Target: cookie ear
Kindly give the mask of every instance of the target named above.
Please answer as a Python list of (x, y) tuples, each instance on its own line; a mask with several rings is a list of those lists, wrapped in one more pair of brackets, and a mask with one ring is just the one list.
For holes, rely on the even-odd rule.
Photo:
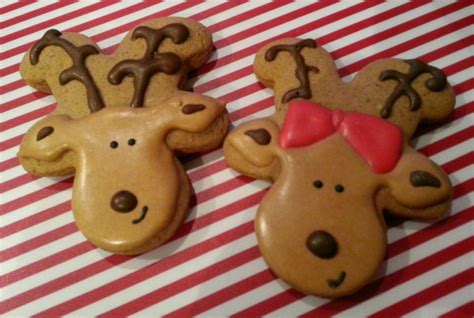
[(386, 209), (394, 215), (405, 217), (423, 219), (430, 219), (437, 218), (448, 209), (452, 194), (452, 186), (446, 173), (433, 162), (423, 155), (413, 150), (408, 150), (402, 156), (396, 167), (391, 173), (386, 175), (386, 184), (388, 188), (384, 190), (379, 194), (378, 203), (380, 207)]
[(369, 64), (360, 71), (354, 79), (351, 86), (351, 97), (354, 107), (360, 111), (375, 115), (393, 122), (402, 128), (406, 137), (410, 138), (420, 122), (433, 123), (444, 119), (453, 111), (455, 100), (455, 94), (442, 71), (419, 60), (381, 59)]
[[(268, 44), (260, 49), (257, 54), (254, 63), (254, 70), (257, 77), (262, 83), (268, 87), (273, 88), (275, 97), (275, 106), (277, 111), (286, 111), (286, 106), (290, 100), (297, 98), (309, 99), (320, 102), (329, 107), (333, 105), (328, 105), (320, 95), (331, 95), (330, 92), (336, 92), (341, 82), (335, 65), (330, 55), (313, 40), (309, 39), (286, 38)], [(331, 82), (331, 86), (326, 84)]]
[(280, 165), (283, 158), (283, 153), (278, 144), (279, 128), (271, 119), (259, 119), (241, 125), (234, 130), (226, 139), (224, 143), (224, 153), (227, 163), (234, 169), (246, 175), (261, 179), (276, 180), (280, 172)]
[(26, 170), (35, 175), (46, 176), (66, 175), (74, 172), (74, 164), (71, 154), (77, 147), (76, 143), (80, 134), (77, 134), (71, 124), (71, 117), (64, 115), (52, 115), (41, 120), (28, 130), (22, 141), (18, 155), (21, 163)]
[[(228, 118), (224, 103), (216, 99), (202, 95), (186, 92), (182, 92), (166, 100), (157, 102), (157, 107), (148, 108), (149, 119), (153, 121), (163, 123), (160, 127), (156, 127), (170, 148), (177, 151), (189, 153), (203, 151), (220, 144), (227, 130), (228, 124)], [(218, 132), (216, 129), (223, 130)]]

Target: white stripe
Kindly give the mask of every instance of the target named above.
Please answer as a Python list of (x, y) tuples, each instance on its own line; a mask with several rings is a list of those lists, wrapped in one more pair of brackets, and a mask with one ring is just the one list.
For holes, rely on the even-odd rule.
[(450, 148), (449, 147), (449, 151), (444, 151), (436, 154), (432, 156), (430, 156), (430, 159), (437, 163), (438, 165), (442, 165), (448, 162), (458, 158), (470, 152), (472, 152), (473, 138), (469, 139)]
[[(10, 5), (14, 3), (16, 3), (19, 1), (15, 0), (5, 0), (1, 2), (0, 3), (0, 8), (3, 8)], [(1, 21), (3, 22), (4, 20), (2, 19)]]
[[(21, 244), (42, 235), (44, 235), (52, 230), (59, 228), (67, 224), (74, 222), (73, 216), (70, 210), (55, 217), (48, 219), (47, 222), (42, 222), (15, 233), (2, 239), (1, 241), (0, 248), (1, 248), (0, 253), (19, 244)], [(8, 261), (3, 263), (0, 269), (0, 276), (10, 269), (16, 269), (16, 267), (18, 260), (15, 260), (11, 266), (8, 265)], [(42, 257), (42, 253), (38, 253), (38, 256)], [(33, 262), (33, 260), (27, 259), (28, 262)], [(22, 253), (17, 257), (21, 257)], [(44, 248), (42, 246), (40, 249)]]
[[(183, 250), (183, 246), (188, 247), (191, 238), (187, 237), (174, 242), (164, 247), (153, 251), (140, 258), (133, 258), (120, 266), (83, 280), (77, 283), (64, 288), (61, 293), (55, 293), (47, 295), (13, 310), (8, 314), (22, 314), (42, 311), (52, 307), (76, 296), (97, 288), (108, 282), (114, 281), (118, 278), (134, 272), (146, 266), (145, 264), (151, 265), (164, 256), (168, 257), (169, 252), (176, 249), (176, 252)], [(106, 298), (99, 310), (106, 310), (106, 304), (114, 308), (125, 300), (129, 301), (149, 292), (159, 287), (173, 282), (180, 278), (188, 275), (201, 268), (205, 268), (215, 263), (220, 259), (224, 259), (250, 247), (255, 245), (255, 239), (252, 233), (232, 242), (194, 258), (192, 260), (179, 265), (159, 274), (159, 279), (152, 277), (139, 284), (134, 285)], [(207, 238), (217, 235), (217, 229), (213, 228), (214, 231), (197, 231), (205, 234)], [(196, 243), (196, 239), (191, 242)], [(173, 244), (174, 249), (170, 249)], [(110, 301), (112, 297), (114, 301)]]
[[(49, 5), (58, 1), (43, 0), (45, 1), (38, 1), (9, 12), (1, 15), (2, 22), (3, 22), (30, 12)], [(2, 30), (2, 35), (6, 35), (9, 33), (3, 32), (6, 28)], [(6, 1), (0, 1), (3, 3)]]
[[(284, 282), (278, 279), (279, 280), (274, 280), (250, 291), (212, 308), (198, 315), (198, 317), (206, 317), (217, 316), (221, 313), (225, 313), (229, 316), (233, 315), (245, 308), (242, 306), (248, 307), (270, 298), (280, 293), (283, 285), (287, 290), (288, 286)], [(295, 315), (291, 314), (289, 315), (282, 315), (279, 317), (295, 317)], [(322, 300), (322, 298), (314, 297), (314, 299)]]
[(2, 226), (7, 226), (15, 222), (20, 221), (24, 219), (42, 211), (56, 206), (64, 202), (71, 200), (72, 193), (72, 189), (67, 189), (40, 200), (24, 206), (20, 209), (16, 210), (13, 212), (2, 215), (0, 221), (2, 222)]
[[(366, 316), (381, 310), (425, 289), (433, 285), (472, 267), (472, 259), (474, 253), (471, 252), (454, 259), (419, 276), (404, 283), (400, 284), (380, 295), (373, 297), (369, 300), (361, 303), (335, 316), (336, 317), (343, 317)], [(455, 236), (467, 238), (468, 237), (461, 232), (468, 233), (473, 224), (469, 224), (469, 228), (465, 226), (454, 233), (450, 234), (453, 239)], [(450, 245), (446, 245), (445, 248), (449, 248)], [(408, 261), (411, 263), (411, 259)], [(404, 262), (407, 263), (406, 259)], [(433, 239), (430, 243), (434, 241)]]
[[(459, 307), (470, 302), (474, 299), (474, 284), (470, 284), (447, 295), (439, 298), (430, 303), (415, 310), (404, 316), (404, 317), (409, 318), (420, 318), (429, 316), (434, 317), (438, 317)], [(474, 265), (474, 257), (470, 258), (470, 263)], [(470, 314), (465, 311), (466, 317)]]
[[(76, 11), (83, 8), (88, 7), (92, 4), (87, 1), (82, 2), (77, 2), (67, 5), (63, 7), (59, 10), (54, 10), (21, 22), (5, 28), (5, 31), (9, 34), (24, 29), (25, 25), (32, 25), (53, 19), (61, 16), (66, 13)], [(29, 33), (25, 36), (18, 38), (16, 38), (2, 45), (2, 53), (12, 49), (29, 42), (40, 38), (43, 34), (45, 30), (42, 30), (31, 33)], [(3, 64), (2, 67), (11, 66), (7, 63)], [(79, 20), (81, 17), (74, 19), (75, 20)], [(8, 62), (8, 58), (4, 60)], [(62, 24), (58, 24), (59, 27)]]
[[(195, 301), (205, 297), (228, 286), (236, 283), (250, 276), (256, 271), (260, 271), (266, 269), (267, 265), (261, 257), (260, 257), (252, 261), (251, 261), (217, 276), (213, 277), (206, 281), (183, 292), (168, 298), (134, 314), (134, 316), (152, 316), (158, 314), (163, 315), (179, 309)], [(98, 312), (105, 312), (102, 305), (107, 305), (107, 302), (100, 301), (95, 304), (95, 308), (100, 308)], [(85, 314), (89, 311), (85, 308), (77, 312), (79, 314)], [(217, 261), (221, 260), (223, 258), (219, 258)]]
[(474, 122), (474, 114), (470, 113), (472, 114), (467, 115), (449, 123), (444, 125), (443, 126), (428, 133), (424, 134), (419, 137), (414, 139), (410, 142), (415, 148), (420, 149), (441, 140), (450, 136), (456, 133), (460, 132), (473, 126)]

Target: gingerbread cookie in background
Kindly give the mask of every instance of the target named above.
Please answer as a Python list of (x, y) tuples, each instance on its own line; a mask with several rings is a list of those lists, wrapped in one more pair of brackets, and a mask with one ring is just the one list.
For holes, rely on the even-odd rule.
[(384, 211), (396, 216), (425, 220), (436, 219), (449, 209), (452, 195), (452, 187), (447, 175), (441, 168), (410, 146), (408, 142), (420, 122), (439, 122), (449, 116), (454, 106), (454, 94), (441, 70), (417, 60), (384, 59), (373, 62), (362, 69), (350, 83), (343, 82), (330, 55), (313, 40), (292, 39), (284, 39), (268, 44), (257, 53), (254, 64), (255, 73), (264, 84), (274, 90), (276, 111), (274, 115), (242, 124), (229, 134), (224, 144), (224, 154), (229, 165), (242, 174), (274, 182), (258, 208), (255, 225), (259, 248), (264, 258), (276, 275), (301, 292), (329, 298), (335, 298), (351, 294), (370, 282), (383, 262), (387, 244)]
[(116, 254), (136, 254), (145, 252), (165, 242), (174, 234), (185, 218), (191, 194), (191, 186), (182, 166), (175, 156), (175, 152), (188, 153), (207, 151), (220, 145), (226, 133), (229, 122), (224, 102), (180, 89), (185, 83), (187, 74), (204, 63), (212, 49), (212, 38), (206, 28), (197, 22), (180, 18), (160, 18), (142, 24), (130, 32), (120, 44), (115, 52), (109, 55), (103, 54), (93, 41), (83, 35), (49, 30), (26, 54), (21, 64), (21, 75), (28, 84), (39, 90), (53, 94), (59, 104), (52, 114), (36, 123), (26, 134), (21, 144), (18, 156), (23, 167), (34, 175), (47, 176), (75, 174), (72, 199), (72, 208), (78, 228), (94, 245)]

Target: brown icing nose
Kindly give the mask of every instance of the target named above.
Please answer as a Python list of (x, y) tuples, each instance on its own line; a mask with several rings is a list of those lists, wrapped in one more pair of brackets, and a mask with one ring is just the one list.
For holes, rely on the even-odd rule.
[(136, 196), (132, 193), (128, 191), (124, 190), (118, 192), (112, 197), (111, 204), (112, 209), (116, 211), (116, 212), (125, 213), (130, 212), (135, 209), (138, 203)]
[(309, 250), (316, 256), (323, 259), (328, 259), (332, 258), (337, 255), (338, 250), (338, 246), (337, 242), (332, 235), (327, 232), (323, 231), (316, 231), (309, 235), (306, 241), (306, 245)]

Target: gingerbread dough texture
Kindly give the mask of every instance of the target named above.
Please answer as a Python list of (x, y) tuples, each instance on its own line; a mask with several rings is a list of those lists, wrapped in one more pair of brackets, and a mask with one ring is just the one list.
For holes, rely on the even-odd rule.
[(128, 34), (112, 54), (104, 54), (91, 39), (77, 33), (63, 33), (50, 29), (25, 55), (20, 66), (21, 75), (29, 85), (43, 92), (52, 93), (57, 100), (57, 107), (53, 113), (35, 124), (26, 134), (21, 144), (18, 156), (23, 167), (34, 175), (51, 176), (75, 174), (72, 199), (72, 207), (77, 226), (90, 242), (102, 249), (119, 254), (138, 254), (151, 250), (170, 239), (185, 219), (192, 190), (187, 176), (175, 154), (207, 151), (221, 145), (229, 123), (224, 103), (216, 99), (183, 90), (188, 73), (204, 64), (212, 49), (212, 38), (205, 27), (194, 21), (181, 18), (160, 18), (140, 24)]
[(372, 62), (362, 69), (350, 83), (343, 82), (330, 55), (313, 40), (288, 38), (273, 42), (260, 49), (255, 58), (254, 69), (257, 77), (267, 86), (274, 90), (276, 111), (274, 115), (242, 124), (232, 131), (224, 143), (224, 154), (229, 165), (240, 173), (273, 182), (258, 209), (255, 226), (259, 248), (264, 258), (274, 273), (291, 286), (304, 293), (330, 298), (336, 298), (352, 294), (370, 282), (383, 264), (387, 244), (384, 211), (399, 217), (429, 220), (438, 218), (449, 210), (452, 194), (452, 186), (445, 171), (409, 145), (409, 140), (420, 123), (430, 123), (442, 121), (451, 113), (454, 106), (454, 93), (441, 70), (417, 60), (383, 59)]

